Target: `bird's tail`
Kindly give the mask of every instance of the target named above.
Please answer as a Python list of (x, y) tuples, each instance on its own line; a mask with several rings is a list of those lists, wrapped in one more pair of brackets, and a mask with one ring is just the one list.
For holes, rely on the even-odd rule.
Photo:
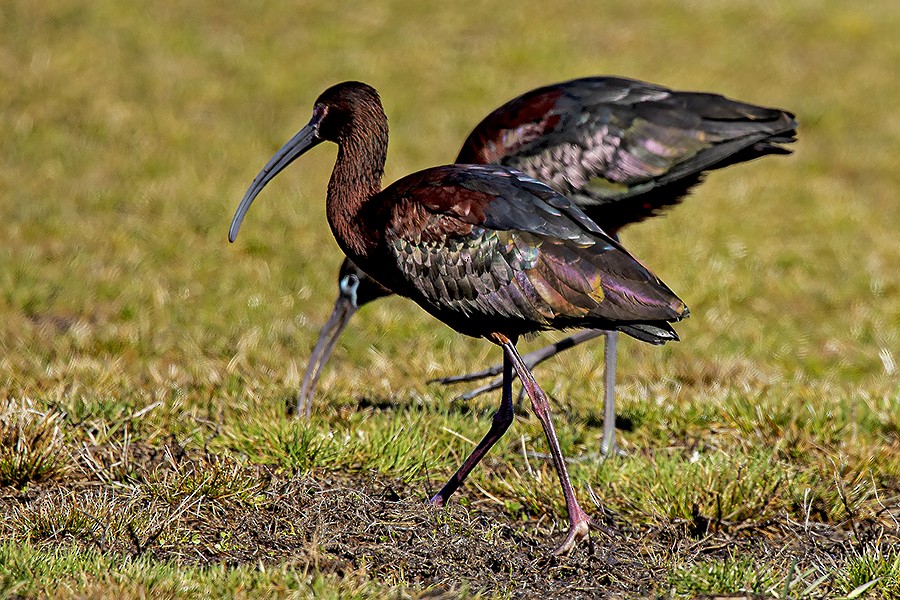
[(666, 322), (658, 322), (653, 324), (645, 323), (641, 323), (617, 326), (617, 329), (622, 332), (641, 341), (656, 345), (661, 345), (671, 341), (679, 341), (679, 337), (675, 330)]

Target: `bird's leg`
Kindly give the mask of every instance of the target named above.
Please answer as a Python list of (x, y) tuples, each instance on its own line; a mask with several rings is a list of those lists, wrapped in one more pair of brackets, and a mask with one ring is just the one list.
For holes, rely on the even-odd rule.
[[(604, 376), (604, 424), (601, 441), (601, 455), (610, 456), (619, 452), (615, 441), (615, 389), (618, 331), (604, 331), (605, 336), (604, 359), (605, 357)], [(611, 236), (616, 242), (620, 242), (619, 235), (615, 233)]]
[(491, 427), (485, 436), (455, 473), (435, 496), (431, 498), (430, 504), (437, 506), (443, 506), (464, 481), (470, 472), (480, 461), (487, 452), (502, 436), (510, 426), (514, 418), (514, 413), (512, 401), (512, 362), (505, 358), (503, 366), (503, 384), (501, 404), (493, 418)]
[(516, 350), (514, 343), (500, 334), (493, 334), (492, 338), (504, 348), (505, 360), (511, 360), (527, 393), (532, 401), (533, 412), (542, 424), (566, 501), (569, 521), (569, 528), (566, 538), (553, 554), (567, 554), (573, 549), (576, 543), (588, 536), (592, 520), (579, 505), (571, 483), (553, 424), (549, 405), (546, 395), (540, 387)]
[(615, 395), (617, 345), (618, 331), (605, 331), (605, 368), (604, 377), (605, 381), (604, 394), (604, 423), (601, 444), (601, 454), (608, 456), (616, 454), (618, 449), (615, 440)]
[[(561, 352), (604, 334), (602, 330), (583, 330), (561, 340), (526, 354), (521, 357), (525, 365), (530, 369)], [(478, 380), (498, 375), (502, 370), (502, 365), (495, 365), (487, 369), (472, 373), (433, 379), (427, 383), (440, 383), (445, 385)], [(502, 378), (498, 378), (487, 384), (456, 397), (455, 400), (469, 400), (483, 393), (499, 388), (502, 383)]]
[[(498, 364), (481, 371), (459, 375), (436, 378), (428, 380), (427, 383), (438, 383), (446, 385), (464, 382), (474, 381), (498, 375), (502, 370), (502, 364)], [(500, 386), (502, 379), (498, 379), (494, 382), (495, 386), (493, 389)]]
[[(471, 390), (462, 394), (458, 395), (453, 398), (454, 401), (468, 401), (487, 392), (495, 390), (502, 385), (503, 379), (500, 377), (484, 385)], [(515, 372), (512, 377), (516, 377)]]

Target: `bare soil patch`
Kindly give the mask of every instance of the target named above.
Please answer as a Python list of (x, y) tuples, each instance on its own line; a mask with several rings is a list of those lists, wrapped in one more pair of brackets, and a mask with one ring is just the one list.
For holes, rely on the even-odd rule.
[[(294, 476), (260, 466), (229, 466), (232, 478), (246, 483), (239, 493), (218, 488), (174, 485), (208, 475), (220, 467), (219, 459), (171, 447), (157, 448), (136, 444), (128, 451), (134, 476), (129, 483), (96, 481), (86, 474), (21, 490), (0, 489), (0, 512), (10, 517), (0, 529), (4, 537), (22, 535), (24, 522), (32, 525), (32, 539), (47, 544), (72, 543), (123, 555), (149, 555), (156, 559), (187, 564), (289, 563), (327, 573), (364, 573), (377, 580), (427, 589), (434, 593), (463, 590), (525, 598), (650, 595), (668, 592), (667, 574), (672, 565), (731, 556), (748, 556), (761, 564), (838, 565), (861, 543), (888, 545), (900, 539), (881, 522), (859, 522), (842, 526), (795, 523), (785, 518), (703, 533), (684, 523), (664, 528), (633, 527), (612, 518), (613, 536), (593, 531), (590, 541), (565, 558), (550, 555), (563, 534), (552, 519), (518, 520), (472, 490), (464, 490), (469, 506), (456, 503), (439, 511), (423, 503), (431, 491), (371, 473), (354, 474), (314, 472)], [(33, 539), (35, 520), (73, 508), (77, 514), (46, 530), (43, 541)], [(103, 453), (92, 453), (99, 463)]]

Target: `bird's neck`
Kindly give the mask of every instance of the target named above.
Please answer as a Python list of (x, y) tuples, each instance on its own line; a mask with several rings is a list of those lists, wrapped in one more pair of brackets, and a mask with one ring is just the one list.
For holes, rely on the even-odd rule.
[(380, 192), (387, 151), (387, 128), (385, 120), (383, 130), (370, 131), (352, 135), (340, 143), (336, 163), (329, 182), (326, 209), (328, 221), (335, 236), (345, 253), (354, 258), (365, 258), (377, 241), (374, 236), (381, 232), (373, 231), (373, 223), (366, 223), (362, 215), (373, 196)]

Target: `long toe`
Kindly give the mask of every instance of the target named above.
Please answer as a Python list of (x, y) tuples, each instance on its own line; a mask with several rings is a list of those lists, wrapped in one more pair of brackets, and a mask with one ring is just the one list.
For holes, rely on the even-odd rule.
[(589, 518), (577, 521), (571, 524), (566, 537), (562, 544), (552, 553), (558, 556), (567, 555), (573, 550), (577, 543), (589, 536), (591, 526), (591, 522)]
[(590, 528), (601, 532), (607, 536), (611, 538), (622, 537), (621, 531), (611, 527), (597, 523), (594, 519), (589, 519), (589, 526)]

